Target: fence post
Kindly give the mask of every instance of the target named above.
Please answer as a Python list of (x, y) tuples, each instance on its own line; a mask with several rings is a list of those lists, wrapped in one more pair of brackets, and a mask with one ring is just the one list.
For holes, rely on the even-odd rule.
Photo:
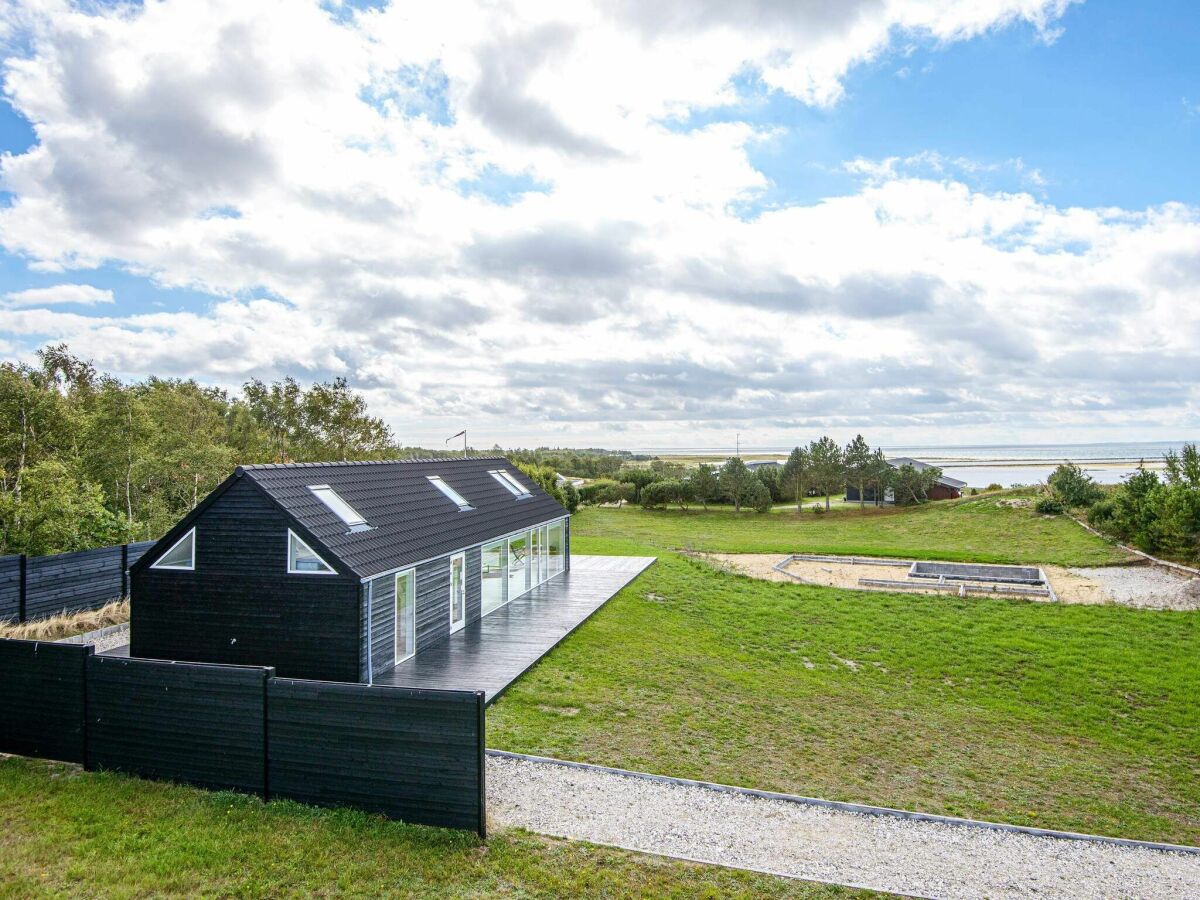
[(26, 620), (27, 571), (27, 555), (21, 553), (19, 563), (19, 589), (18, 612), (18, 622), (23, 624)]
[(128, 551), (129, 547), (128, 543), (123, 543), (121, 546), (120, 566), (121, 572), (121, 598), (123, 599), (128, 596), (129, 592), (128, 575)]

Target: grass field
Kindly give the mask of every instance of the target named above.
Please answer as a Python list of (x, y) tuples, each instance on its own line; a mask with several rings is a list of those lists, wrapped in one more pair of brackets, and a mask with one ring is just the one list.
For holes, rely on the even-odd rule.
[[(748, 579), (659, 549), (660, 560), (512, 688), (489, 712), (489, 746), (726, 783), (1040, 826), (1195, 844), (1200, 840), (1200, 614), (1150, 612), (1110, 606), (1067, 606), (1004, 600), (852, 592)], [(872, 539), (860, 520), (831, 530), (832, 520), (796, 525), (776, 517), (690, 516), (632, 511), (588, 511), (577, 519), (574, 548), (578, 553), (645, 554), (670, 543), (712, 550), (852, 550), (1022, 562), (1112, 562), (1111, 550), (1069, 522), (1035, 519), (1027, 532), (1010, 519), (959, 507), (887, 515), (871, 521), (890, 528), (886, 537)], [(938, 521), (963, 523), (949, 532), (931, 528)]]
[(290, 803), (263, 804), (253, 798), (142, 781), (109, 774), (82, 774), (76, 767), (0, 757), (0, 897), (85, 896), (126, 897), (157, 896), (357, 896), (558, 898), (580, 896), (627, 897), (727, 897), (810, 898), (878, 896), (873, 894), (665, 860), (511, 831), (494, 836), (485, 845), (467, 833), (403, 825), (355, 812), (318, 810)]
[(1127, 555), (1089, 534), (1066, 517), (1040, 517), (1025, 509), (998, 508), (994, 497), (969, 501), (936, 503), (917, 508), (840, 508), (823, 515), (779, 508), (767, 514), (735, 513), (728, 508), (647, 511), (636, 507), (583, 509), (574, 520), (574, 535), (626, 538), (645, 547), (691, 549), (730, 553), (815, 552), (971, 561), (1071, 565), (1105, 565), (1127, 560)]

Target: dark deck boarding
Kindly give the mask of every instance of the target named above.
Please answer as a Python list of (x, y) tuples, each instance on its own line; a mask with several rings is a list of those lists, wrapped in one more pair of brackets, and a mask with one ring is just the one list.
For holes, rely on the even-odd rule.
[(439, 645), (424, 650), (375, 679), (375, 683), (414, 688), (453, 690), (483, 690), (489, 705), (522, 674), (656, 560), (652, 557), (609, 557), (571, 555), (571, 569), (480, 620), (470, 624)]

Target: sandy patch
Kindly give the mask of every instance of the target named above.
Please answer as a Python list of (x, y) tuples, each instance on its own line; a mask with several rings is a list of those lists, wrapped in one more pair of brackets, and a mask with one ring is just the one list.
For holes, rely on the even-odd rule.
[[(1042, 567), (1061, 602), (1083, 605), (1113, 603), (1148, 609), (1200, 610), (1200, 595), (1189, 596), (1181, 589), (1189, 580), (1163, 567), (1139, 565), (1090, 568)], [(786, 557), (779, 554), (730, 554), (708, 553), (695, 556), (721, 568), (744, 575), (777, 582), (799, 582), (846, 589), (887, 591), (896, 589), (864, 587), (858, 584), (861, 578), (907, 581), (908, 565), (898, 566), (793, 560), (782, 573), (773, 568)], [(922, 589), (914, 580), (914, 587), (903, 592), (931, 594), (946, 593), (933, 589)], [(1044, 598), (1021, 597), (1037, 601)]]

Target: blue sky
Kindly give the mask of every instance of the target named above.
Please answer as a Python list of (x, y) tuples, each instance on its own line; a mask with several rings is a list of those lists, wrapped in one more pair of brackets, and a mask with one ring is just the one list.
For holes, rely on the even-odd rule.
[[(370, 3), (297, 3), (285, 24), (271, 4), (218, 0), (203, 9), (170, 1), (122, 18), (101, 6), (86, 9), (105, 29), (75, 52), (84, 24), (31, 7), (12, 23), (0, 120), (0, 340), (10, 356), (26, 358), (45, 341), (65, 340), (119, 375), (179, 374), (234, 387), (249, 377), (346, 375), (415, 439), (473, 415), (501, 441), (664, 444), (739, 427), (769, 444), (798, 429), (860, 430), (866, 422), (899, 443), (1187, 437), (1200, 430), (1194, 377), (1200, 323), (1194, 273), (1200, 273), (1200, 15), (1185, 2), (970, 0), (883, 7), (859, 0), (821, 9), (738, 0), (720, 8), (670, 1), (574, 23), (553, 4), (453, 9)], [(472, 394), (497, 383), (521, 394), (518, 426), (499, 403), (480, 409)], [(65, 298), (20, 292), (62, 285), (100, 289)], [(876, 380), (835, 372), (843, 357)], [(791, 340), (794, 333), (822, 335), (822, 348)], [(1083, 361), (1114, 352), (1102, 375)], [(39, 117), (48, 142), (39, 148), (30, 119)], [(76, 302), (109, 290), (116, 302)]]

